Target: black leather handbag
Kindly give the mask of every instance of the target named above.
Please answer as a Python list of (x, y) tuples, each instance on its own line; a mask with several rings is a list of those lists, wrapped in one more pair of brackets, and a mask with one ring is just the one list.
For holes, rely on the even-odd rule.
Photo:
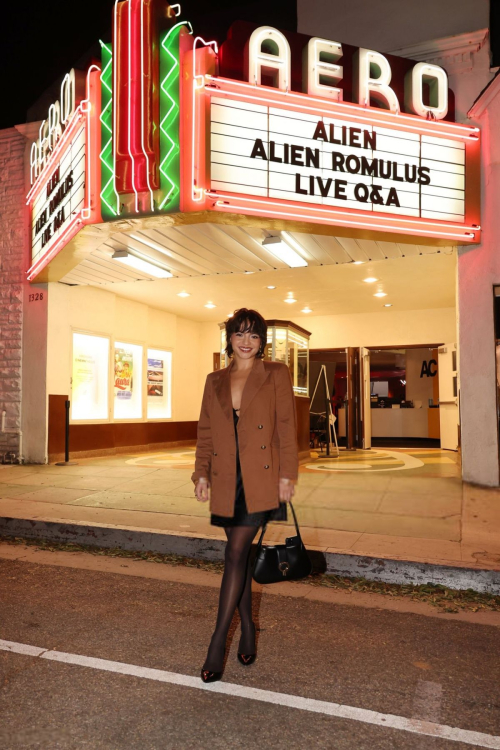
[(253, 579), (260, 584), (267, 584), (291, 580), (297, 580), (308, 576), (312, 570), (311, 561), (302, 541), (296, 515), (291, 501), (289, 505), (292, 512), (296, 530), (296, 536), (285, 539), (285, 544), (263, 546), (262, 542), (266, 529), (265, 525), (258, 541), (256, 556), (253, 569)]

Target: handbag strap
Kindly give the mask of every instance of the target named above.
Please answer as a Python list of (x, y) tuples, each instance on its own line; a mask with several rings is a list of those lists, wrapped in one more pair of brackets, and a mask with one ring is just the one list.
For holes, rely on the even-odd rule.
[[(295, 511), (291, 500), (288, 504), (292, 512), (294, 522), (296, 530), (297, 535), (301, 540), (301, 535)], [(257, 544), (257, 550), (260, 550), (267, 527), (267, 524), (265, 524), (262, 529), (262, 531)]]

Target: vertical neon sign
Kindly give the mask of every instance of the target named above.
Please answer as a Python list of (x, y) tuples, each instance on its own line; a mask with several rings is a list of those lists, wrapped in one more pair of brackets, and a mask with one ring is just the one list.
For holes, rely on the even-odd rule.
[(179, 102), (180, 52), (181, 36), (192, 33), (191, 25), (187, 22), (179, 22), (160, 37), (160, 180), (160, 199), (159, 210), (175, 211), (179, 210), (180, 190), (180, 157), (179, 134), (180, 108)]
[(101, 138), (102, 148), (100, 153), (101, 173), (101, 212), (104, 220), (109, 220), (119, 216), (119, 196), (115, 191), (114, 182), (115, 178), (113, 152), (113, 96), (112, 45), (101, 42), (102, 73), (100, 78), (101, 82), (101, 113), (100, 117), (101, 127)]

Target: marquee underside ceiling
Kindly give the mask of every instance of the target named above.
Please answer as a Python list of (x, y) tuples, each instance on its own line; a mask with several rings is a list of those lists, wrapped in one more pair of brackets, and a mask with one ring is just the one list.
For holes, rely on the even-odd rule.
[[(124, 265), (111, 258), (116, 250), (140, 251), (141, 256), (159, 262), (178, 278), (266, 271), (290, 268), (287, 264), (280, 260), (261, 244), (266, 236), (279, 233), (256, 228), (203, 223), (197, 224), (132, 230), (128, 232), (111, 233), (101, 244), (94, 245), (78, 264), (59, 280), (64, 283), (74, 285), (91, 285), (96, 286), (153, 279), (153, 277)], [(451, 253), (453, 248), (331, 236), (289, 232), (294, 250), (298, 251), (309, 267), (376, 261), (440, 253)]]

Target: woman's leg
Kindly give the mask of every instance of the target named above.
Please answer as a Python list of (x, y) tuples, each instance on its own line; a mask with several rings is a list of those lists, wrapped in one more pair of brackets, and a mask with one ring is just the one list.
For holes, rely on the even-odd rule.
[(252, 567), (249, 553), (247, 560), (247, 564), (245, 585), (238, 604), (238, 610), (241, 622), (241, 636), (238, 649), (239, 653), (249, 655), (255, 653), (255, 629), (252, 616)]
[[(228, 540), (225, 552), (225, 566), (221, 586), (218, 612), (215, 630), (210, 643), (206, 660), (203, 669), (218, 672), (222, 670), (227, 635), (236, 608), (241, 600), (243, 592), (246, 587), (249, 553), (258, 528), (253, 526), (239, 526), (226, 529)], [(247, 596), (243, 607), (250, 597)], [(245, 617), (248, 610), (245, 608)]]

